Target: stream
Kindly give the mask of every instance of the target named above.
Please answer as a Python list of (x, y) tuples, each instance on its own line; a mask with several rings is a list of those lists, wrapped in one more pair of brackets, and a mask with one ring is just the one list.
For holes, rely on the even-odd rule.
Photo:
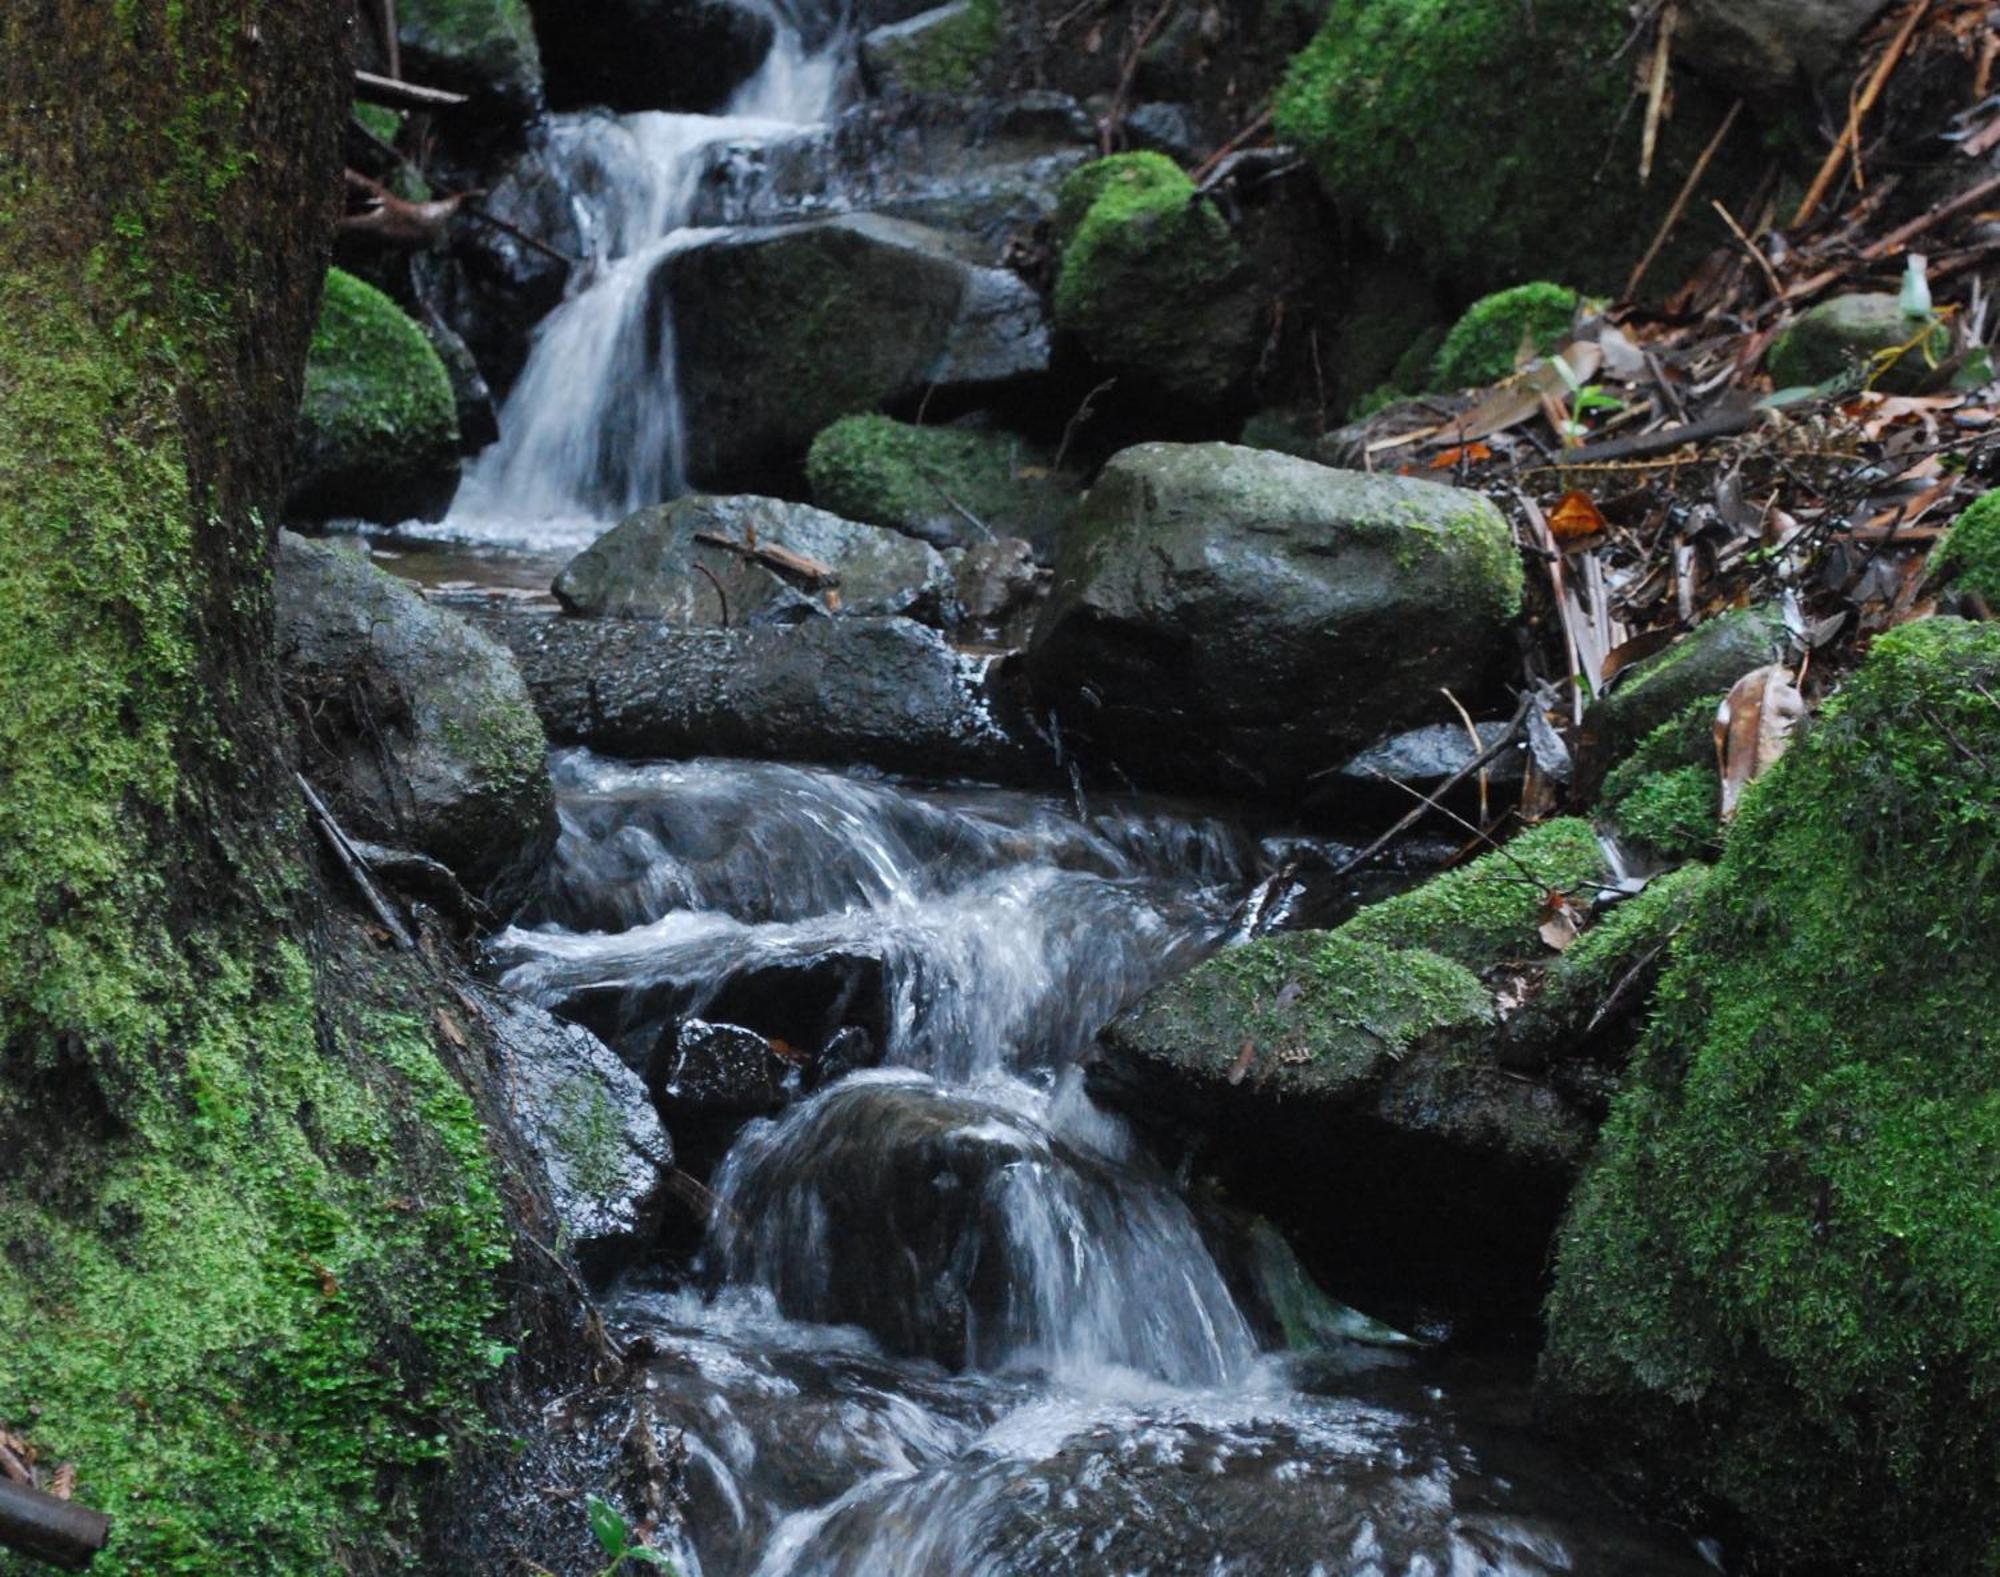
[[(1325, 1297), (1270, 1228), (1203, 1205), (1082, 1088), (1080, 1065), (1106, 1021), (1226, 942), (1241, 905), (1288, 851), (1212, 814), (1131, 799), (1077, 805), (1038, 795), (742, 761), (628, 763), (566, 750), (553, 759), (562, 833), (541, 890), (490, 947), (504, 984), (597, 1031), (647, 1080), (683, 1158), (714, 1190), (707, 1237), (662, 1268), (633, 1269), (605, 1298), (606, 1323), (627, 1350), (648, 1352), (647, 1401), (680, 1452), (688, 1501), (672, 1556), (689, 1577), (999, 1577), (1224, 1573), (1255, 1577), (1700, 1572), (1697, 1552), (1630, 1519), (1532, 1436), (1524, 1376), (1507, 1363), (1422, 1347)], [(838, 106), (843, 46), (811, 53), (788, 24), (766, 64), (720, 115), (556, 116), (552, 128), (593, 253), (565, 303), (543, 322), (499, 418), (501, 438), (469, 467), (446, 521), (389, 543), (391, 566), (451, 596), (527, 601), (554, 566), (627, 512), (683, 492), (688, 418), (676, 386), (672, 314), (652, 282), (663, 258), (714, 232), (690, 227), (700, 181), (727, 152), (797, 135)], [(581, 1434), (602, 1418), (551, 1419)]]

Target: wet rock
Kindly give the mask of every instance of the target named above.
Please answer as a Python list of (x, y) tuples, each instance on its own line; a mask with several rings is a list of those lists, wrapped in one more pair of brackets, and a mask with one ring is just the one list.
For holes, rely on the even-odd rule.
[[(951, 570), (935, 549), (896, 531), (845, 520), (822, 509), (766, 498), (690, 496), (632, 514), (571, 561), (554, 583), (554, 594), (568, 612), (579, 615), (656, 619), (684, 628), (786, 623), (833, 612), (846, 616), (907, 615), (935, 625), (953, 622), (956, 598)], [(824, 586), (812, 574), (755, 558), (751, 548), (780, 548), (835, 572), (838, 584)], [(718, 537), (743, 546), (744, 552), (703, 539)]]
[(477, 891), (537, 859), (554, 830), (544, 736), (520, 676), (506, 650), (448, 611), (431, 606), (407, 583), (381, 572), (358, 553), (280, 532), (276, 580), (279, 655), (286, 692), (303, 721), (305, 770), (346, 830), (360, 837), (413, 846), (447, 864)]
[[(1903, 312), (1899, 297), (1891, 294), (1860, 293), (1837, 296), (1809, 309), (1772, 342), (1766, 356), (1766, 368), (1779, 388), (1821, 384), (1845, 376), (1889, 393), (1917, 393), (1932, 379), (1937, 362), (1949, 351), (1949, 334), (1942, 323), (1927, 316), (1913, 319)], [(1887, 367), (1873, 369), (1874, 356), (1910, 346)]]
[[(1476, 724), (1477, 744), (1460, 724), (1434, 724), (1403, 732), (1350, 758), (1314, 794), (1315, 801), (1327, 803), (1336, 813), (1384, 815), (1393, 818), (1412, 808), (1417, 801), (1397, 786), (1433, 796), (1443, 784), (1506, 734), (1507, 724), (1493, 721)], [(1503, 751), (1484, 769), (1491, 798), (1503, 804), (1518, 796), (1528, 760), (1524, 743)], [(1466, 779), (1444, 802), (1461, 809), (1478, 804), (1478, 773)]]
[(1207, 788), (1289, 799), (1310, 776), (1383, 732), (1436, 714), (1440, 686), (1467, 700), (1491, 681), (1501, 632), (1518, 607), (1522, 574), (1503, 519), (1485, 498), (1440, 484), (1333, 470), (1289, 456), (1226, 445), (1146, 444), (1122, 452), (1103, 470), (1069, 535), (1029, 650), (1030, 677), (1039, 702), (1056, 710), (1066, 740), (1151, 787)]
[(538, 107), (542, 96), (542, 69), (536, 34), (525, 0), (400, 0), (395, 12), (404, 69), (409, 79), (473, 96), (473, 112), (490, 119), (521, 119)]
[(307, 364), (296, 461), (286, 513), (292, 518), (310, 520), (348, 517), (387, 522), (442, 516), (457, 483), (459, 438), (451, 379), (422, 329), (376, 288), (336, 268), (329, 273)]
[(953, 0), (949, 3), (869, 30), (860, 40), (859, 59), (865, 81), (873, 93), (961, 94), (973, 88), (1001, 38), (1001, 18), (998, 0)]
[(1012, 646), (1025, 641), (1026, 627), (1044, 582), (1029, 543), (1017, 538), (1002, 538), (955, 552), (952, 565), (962, 626)]
[(1556, 821), (1403, 895), (1366, 907), (1335, 931), (1274, 934), (1225, 952), (1158, 990), (1104, 1032), (1087, 1081), (1096, 1098), (1172, 1130), (1201, 1135), (1233, 1198), (1301, 1231), (1315, 1259), (1351, 1279), (1333, 1291), (1402, 1321), (1431, 1304), (1479, 1319), (1530, 1312), (1564, 1193), (1586, 1154), (1594, 1127), (1589, 1115), (1551, 1080), (1526, 1076), (1518, 1053), (1503, 1063), (1499, 1028), (1510, 1009), (1503, 964), (1534, 967), (1554, 956), (1538, 933), (1543, 889), (1523, 879), (1524, 868), (1554, 889), (1587, 889), (1606, 874), (1592, 830), (1580, 821)]
[(646, 1244), (661, 1213), (664, 1176), (674, 1163), (673, 1147), (641, 1080), (596, 1036), (525, 1001), (497, 994), (486, 998), (501, 1082), (522, 1134), (542, 1160), (556, 1214), (585, 1267)]
[(1010, 434), (953, 427), (917, 426), (880, 415), (843, 417), (814, 437), (805, 466), (816, 504), (850, 518), (892, 528), (943, 547), (966, 547), (998, 536), (1023, 538), (1052, 553), (1074, 509), (1079, 488), (1074, 479), (1054, 472), (1025, 441)]
[(1186, 103), (1152, 102), (1136, 106), (1123, 118), (1123, 129), (1133, 145), (1141, 149), (1158, 152), (1180, 163), (1191, 165), (1199, 161), (1206, 145), (1192, 109)]
[(571, 0), (531, 0), (546, 57), (550, 102), (562, 110), (600, 105), (621, 113), (662, 110), (707, 114), (719, 111), (765, 59), (776, 35), (773, 20), (767, 12), (739, 0), (596, 0), (580, 5)]
[(764, 1115), (780, 1109), (801, 1089), (801, 1059), (781, 1053), (767, 1037), (740, 1026), (691, 1017), (680, 1025), (672, 1051), (660, 1059), (660, 1097), (670, 1111), (683, 1105), (709, 1114)]
[(961, 776), (996, 782), (1050, 781), (1054, 774), (1046, 749), (1022, 720), (1001, 665), (955, 652), (936, 631), (903, 619), (818, 620), (792, 627), (696, 631), (637, 620), (527, 619), (497, 616), (481, 622), (512, 650), (554, 738), (624, 755), (662, 757), (722, 755), (869, 765), (931, 777)]
[(1037, 295), (1015, 274), (970, 262), (939, 232), (865, 214), (765, 232), (733, 235), (680, 252), (662, 267), (674, 304), (682, 395), (691, 414), (688, 472), (698, 485), (720, 490), (799, 474), (813, 436), (841, 416), (931, 394), (946, 400), (1041, 373), (1048, 365), (1049, 343)]
[(1186, 418), (1186, 407), (1225, 407), (1241, 395), (1255, 361), (1260, 337), (1254, 274), (1224, 219), (1178, 167), (1159, 153), (1123, 154), (1082, 166), (1064, 181), (1057, 218), (1063, 250), (1054, 295), (1056, 326), (1082, 346), (1099, 367)]
[(493, 396), (466, 341), (433, 312), (425, 312), (418, 324), (444, 367), (450, 383), (461, 451), (472, 453), (497, 439), (499, 432)]
[(1818, 79), (1842, 63), (1846, 50), (1866, 24), (1883, 9), (1882, 0), (1689, 0), (1674, 35), (1675, 56), (1705, 76), (1753, 99), (1782, 100), (1795, 91), (1804, 79)]

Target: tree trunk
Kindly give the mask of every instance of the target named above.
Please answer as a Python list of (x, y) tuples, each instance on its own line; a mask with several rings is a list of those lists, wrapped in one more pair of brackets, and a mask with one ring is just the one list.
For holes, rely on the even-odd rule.
[(499, 1356), (484, 1336), (508, 1230), (478, 1113), (441, 1054), (435, 984), (406, 955), (378, 956), (363, 927), (316, 903), (275, 683), (270, 569), (303, 367), (336, 214), (352, 20), (344, 0), (8, 0), (0, 9), (0, 1424), (77, 1470), (77, 1496), (114, 1519), (98, 1572), (357, 1572), (390, 1563), (410, 1519), (406, 1470), (444, 1457)]

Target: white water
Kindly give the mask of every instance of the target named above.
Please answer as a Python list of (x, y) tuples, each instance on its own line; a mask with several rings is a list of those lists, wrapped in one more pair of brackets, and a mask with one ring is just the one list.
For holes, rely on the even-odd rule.
[(686, 420), (679, 394), (670, 295), (654, 285), (663, 259), (713, 233), (686, 227), (709, 152), (717, 143), (757, 143), (818, 123), (833, 105), (840, 77), (840, 43), (809, 55), (795, 27), (782, 19), (770, 56), (719, 116), (641, 112), (608, 122), (599, 117), (573, 118), (557, 126), (557, 141), (587, 142), (606, 178), (602, 192), (573, 198), (592, 255), (571, 283), (571, 295), (539, 326), (523, 371), (498, 414), (500, 437), (469, 466), (441, 530), (460, 540), (549, 549), (581, 548), (624, 514), (677, 495), (685, 489)]

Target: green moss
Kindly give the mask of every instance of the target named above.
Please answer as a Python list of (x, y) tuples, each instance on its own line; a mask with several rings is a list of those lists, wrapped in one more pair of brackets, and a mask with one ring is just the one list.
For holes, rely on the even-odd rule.
[[(1675, 764), (1692, 764), (1714, 757), (1710, 733), (1716, 704), (1739, 677), (1773, 660), (1783, 638), (1783, 627), (1774, 609), (1734, 609), (1700, 625), (1672, 645), (1623, 674), (1614, 689), (1591, 709), (1586, 721), (1595, 751), (1605, 760), (1617, 758), (1667, 721), (1673, 720), (1687, 752), (1674, 758)], [(1698, 708), (1705, 703), (1709, 709), (1704, 716)]]
[(1350, 940), (1393, 948), (1427, 947), (1475, 970), (1508, 959), (1541, 957), (1548, 950), (1538, 934), (1545, 899), (1552, 890), (1568, 893), (1583, 905), (1593, 898), (1595, 884), (1606, 878), (1603, 854), (1588, 823), (1572, 818), (1560, 818), (1534, 827), (1464, 867), (1438, 875), (1415, 889), (1364, 909), (1342, 927), (1339, 934)]
[(550, 1132), (560, 1153), (568, 1185), (579, 1195), (604, 1199), (624, 1182), (624, 1164), (628, 1153), (623, 1118), (599, 1078), (587, 1070), (568, 1076), (549, 1095)]
[(542, 63), (526, 0), (400, 0), (397, 10), (399, 37), (403, 47), (434, 73), (434, 79), (464, 91), (490, 91), (516, 103), (531, 103), (539, 92)]
[(1007, 435), (940, 427), (922, 427), (874, 414), (844, 418), (819, 432), (805, 462), (814, 504), (844, 518), (928, 536), (931, 522), (956, 536), (965, 526), (954, 504), (962, 506), (997, 534), (1042, 539), (1056, 534), (1073, 506), (1077, 490), (1073, 481), (1034, 463), (1017, 439)]
[(871, 69), (911, 93), (960, 94), (974, 88), (1000, 42), (1003, 24), (999, 0), (966, 0), (963, 8), (945, 19), (886, 41), (873, 41), (868, 45)]
[(413, 496), (452, 472), (458, 448), (456, 408), (448, 373), (423, 331), (382, 292), (339, 269), (330, 270), (307, 365), (305, 393), (301, 411), (299, 491), (314, 512), (367, 511), (367, 502), (379, 497)]
[(1620, 834), (1665, 859), (1684, 859), (1711, 851), (1718, 840), (1720, 793), (1713, 739), (1713, 725), (1720, 694), (1695, 700), (1648, 733), (1632, 753), (1606, 775), (1599, 803)]
[(1980, 596), (1990, 607), (2000, 611), (2000, 490), (1988, 491), (1962, 511), (1931, 554), (1930, 567), (1935, 572), (1949, 576), (1956, 587)]
[(1551, 1398), (1604, 1456), (1615, 1448), (1648, 1464), (1654, 1481), (1727, 1503), (1795, 1569), (1862, 1569), (1889, 1574), (1986, 1569), (2000, 1559), (2000, 1505), (1962, 1487), (1992, 1482), (2000, 1463), (2000, 1175), (2000, 1105), (1992, 1080), (2000, 1041), (2000, 629), (1940, 618), (1891, 631), (1787, 757), (1753, 786), (1656, 999), (1656, 1015), (1563, 1234), (1543, 1376)]
[(1256, 349), (1257, 316), (1246, 260), (1223, 218), (1176, 166), (1156, 153), (1119, 154), (1081, 167), (1066, 178), (1058, 200), (1058, 228), (1066, 233), (1054, 294), (1056, 326), (1082, 344), (1099, 364), (1168, 399), (1211, 404), (1228, 398), (1248, 374)]
[(1698, 861), (1653, 879), (1639, 894), (1612, 906), (1603, 918), (1586, 928), (1548, 968), (1538, 1005), (1548, 1008), (1582, 1007), (1592, 1011), (1610, 994), (1622, 976), (1647, 953), (1664, 944), (1690, 921), (1713, 870)]
[(356, 100), (351, 107), (352, 118), (372, 135), (382, 142), (393, 146), (401, 128), (403, 115), (394, 110)]
[[(1686, 78), (1676, 82), (1676, 114), (1665, 123), (1650, 182), (1637, 181), (1642, 116), (1631, 113), (1630, 22), (1624, 0), (1537, 0), (1531, 27), (1515, 5), (1448, 0), (1335, 0), (1316, 38), (1293, 60), (1274, 103), (1277, 133), (1306, 150), (1329, 193), (1392, 246), (1410, 249), (1431, 270), (1478, 288), (1559, 272), (1589, 289), (1616, 289), (1663, 216), (1698, 152), (1720, 121), (1723, 106)], [(1647, 278), (1664, 291), (1722, 234), (1718, 225), (1690, 213)], [(1739, 185), (1756, 179), (1762, 160), (1750, 137), (1732, 137), (1705, 179), (1704, 193), (1734, 199)]]
[(1431, 367), (1431, 385), (1448, 390), (1494, 383), (1512, 374), (1524, 342), (1537, 355), (1549, 355), (1567, 340), (1580, 298), (1566, 286), (1534, 281), (1500, 291), (1474, 302), (1447, 333)]

